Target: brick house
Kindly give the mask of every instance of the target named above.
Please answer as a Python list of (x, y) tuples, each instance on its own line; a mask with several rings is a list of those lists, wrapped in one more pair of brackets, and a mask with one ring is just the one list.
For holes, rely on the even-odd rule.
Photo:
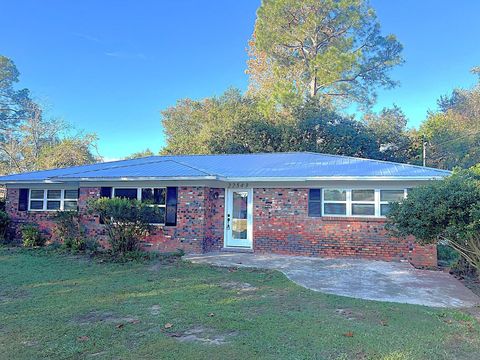
[(143, 248), (160, 251), (171, 251), (179, 248), (191, 253), (200, 253), (214, 251), (243, 251), (329, 257), (357, 257), (386, 260), (407, 260), (418, 266), (436, 266), (436, 246), (419, 246), (412, 238), (402, 239), (389, 237), (384, 228), (390, 201), (398, 201), (407, 196), (409, 189), (449, 175), (449, 171), (389, 162), (314, 153), (271, 153), (267, 154), (158, 156), (4, 176), (0, 180), (7, 188), (6, 210), (12, 218), (12, 233), (18, 235), (18, 226), (23, 223), (37, 223), (45, 234), (51, 235), (53, 226), (52, 216), (56, 211), (69, 210), (79, 211), (88, 236), (100, 238), (105, 236), (99, 219), (87, 213), (87, 199), (102, 197), (122, 197), (147, 201), (159, 209), (152, 234), (143, 241)]

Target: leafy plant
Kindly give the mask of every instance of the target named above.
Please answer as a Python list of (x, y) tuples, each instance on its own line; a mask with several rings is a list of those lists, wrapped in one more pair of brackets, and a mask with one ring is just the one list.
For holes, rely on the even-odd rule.
[(45, 240), (40, 231), (37, 225), (33, 224), (26, 224), (21, 227), (22, 241), (24, 247), (29, 247), (42, 246), (45, 244)]
[(88, 203), (89, 211), (99, 216), (105, 226), (112, 252), (117, 255), (138, 250), (140, 240), (149, 234), (151, 219), (156, 216), (157, 208), (141, 203), (140, 201), (120, 198), (101, 198), (99, 199), (93, 199)]
[(53, 231), (57, 238), (61, 240), (65, 248), (77, 251), (84, 251), (87, 246), (87, 242), (85, 236), (85, 231), (80, 221), (80, 217), (77, 211), (64, 211), (62, 212), (58, 212), (55, 217), (55, 221), (56, 225)]
[(463, 259), (476, 269), (480, 271), (480, 174), (473, 169), (456, 172), (451, 176), (443, 180), (434, 182), (410, 191), (407, 199), (400, 203), (393, 204), (388, 216), (389, 220), (388, 229), (393, 235), (400, 236), (414, 235), (418, 242), (425, 244), (440, 243), (447, 244), (457, 251)]
[(453, 265), (458, 261), (460, 256), (458, 252), (450, 246), (445, 244), (438, 244), (437, 249), (437, 256), (439, 263), (442, 263), (447, 266)]
[(8, 215), (5, 211), (0, 210), (0, 243), (4, 243), (6, 240), (6, 235), (9, 223), (10, 223), (10, 219)]

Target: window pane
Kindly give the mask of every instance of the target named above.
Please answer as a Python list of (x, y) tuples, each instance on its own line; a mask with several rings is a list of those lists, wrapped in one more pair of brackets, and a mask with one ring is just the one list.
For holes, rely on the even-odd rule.
[(47, 210), (56, 210), (60, 209), (60, 201), (47, 201)]
[(404, 191), (402, 190), (381, 190), (381, 201), (399, 201), (403, 200), (404, 196)]
[(125, 188), (121, 189), (115, 189), (115, 197), (122, 198), (133, 199), (137, 199), (137, 189), (135, 188)]
[(375, 201), (375, 191), (373, 190), (352, 190), (352, 201)]
[(44, 195), (44, 190), (31, 190), (31, 199), (43, 199)]
[(389, 204), (381, 204), (381, 215), (384, 216), (388, 215), (389, 211), (390, 213), (391, 205)]
[(313, 201), (317, 200), (317, 201), (321, 200), (321, 189), (310, 189), (309, 192), (309, 200)]
[(321, 215), (321, 202), (317, 201), (314, 201), (309, 203), (308, 211), (308, 215), (312, 217), (320, 217)]
[(352, 215), (375, 215), (375, 205), (373, 204), (352, 204)]
[(346, 201), (346, 191), (344, 190), (329, 189), (325, 189), (324, 192), (325, 201)]
[(148, 206), (145, 210), (144, 216), (146, 221), (151, 224), (164, 224), (165, 222), (165, 207), (152, 206)]
[(142, 190), (141, 201), (147, 203), (153, 204), (154, 197), (153, 196), (153, 189), (151, 188), (143, 188)]
[(77, 210), (77, 201), (65, 201), (64, 204), (64, 210), (69, 211), (73, 211)]
[(77, 199), (78, 197), (78, 190), (65, 190), (64, 198), (67, 199)]
[(346, 215), (346, 204), (338, 203), (327, 203), (325, 204), (324, 205), (324, 214), (327, 215)]
[(60, 199), (61, 197), (61, 190), (48, 190), (47, 193), (47, 198), (50, 199)]
[(166, 189), (164, 188), (157, 188), (155, 189), (154, 190), (154, 196), (155, 204), (164, 205), (165, 205), (166, 201)]
[(31, 201), (30, 204), (30, 209), (35, 210), (42, 210), (43, 208), (43, 201)]

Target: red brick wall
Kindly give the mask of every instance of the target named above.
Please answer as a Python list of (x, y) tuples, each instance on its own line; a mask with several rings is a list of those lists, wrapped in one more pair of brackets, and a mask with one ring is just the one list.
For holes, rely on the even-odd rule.
[(320, 218), (308, 217), (308, 189), (260, 189), (254, 189), (254, 214), (253, 227), (254, 251), (311, 256), (336, 257), (357, 257), (386, 260), (407, 260), (418, 266), (436, 266), (436, 246), (423, 247), (416, 244), (412, 239), (399, 239), (389, 237), (384, 229), (385, 219), (361, 218), (321, 217)]
[[(142, 242), (145, 250), (172, 251), (182, 249), (188, 252), (200, 253), (204, 251), (206, 242), (216, 246), (223, 240), (223, 232), (220, 240), (218, 228), (223, 231), (223, 213), (220, 220), (217, 209), (223, 207), (218, 203), (223, 202), (222, 196), (215, 200), (209, 200), (211, 191), (218, 190), (223, 197), (223, 189), (211, 189), (200, 187), (178, 187), (177, 226), (155, 226), (150, 236)], [(47, 237), (51, 237), (54, 224), (52, 220), (55, 212), (36, 212), (18, 211), (19, 189), (8, 189), (8, 196), (6, 208), (12, 219), (12, 232), (19, 238), (19, 226), (23, 223), (36, 223)], [(87, 207), (87, 198), (98, 198), (100, 194), (100, 188), (80, 188), (79, 205), (79, 210), (82, 215), (82, 223), (86, 226), (87, 236), (101, 240), (102, 243), (106, 243), (106, 235), (103, 227), (96, 216), (88, 214)], [(213, 215), (207, 219), (209, 212)], [(209, 211), (206, 211), (208, 202)], [(220, 225), (216, 221), (221, 221)]]
[(206, 200), (205, 215), (206, 221), (204, 250), (205, 252), (212, 251), (218, 251), (223, 248), (224, 226), (225, 198), (225, 190), (222, 188), (206, 188), (207, 195)]
[[(308, 189), (260, 189), (254, 189), (254, 218), (253, 225), (254, 251), (298, 255), (332, 257), (347, 256), (387, 260), (407, 260), (418, 266), (436, 266), (436, 246), (419, 246), (411, 239), (395, 239), (388, 236), (384, 228), (385, 221), (381, 219), (325, 217), (319, 218), (308, 217)], [(178, 187), (177, 226), (157, 226), (149, 237), (143, 241), (145, 250), (172, 251), (179, 249), (196, 253), (220, 250), (223, 246), (225, 190), (220, 188), (196, 187)], [(6, 208), (13, 220), (13, 229), (18, 229), (18, 223), (31, 222), (38, 223), (40, 227), (47, 235), (51, 235), (53, 226), (52, 217), (54, 213), (44, 212), (18, 212), (18, 189), (8, 189)], [(103, 227), (94, 216), (87, 214), (86, 203), (88, 198), (100, 196), (100, 188), (80, 188), (79, 208), (89, 236), (99, 239), (106, 239)]]
[(20, 225), (27, 223), (37, 223), (41, 231), (49, 237), (53, 235), (52, 231), (54, 226), (52, 219), (55, 213), (53, 212), (38, 212), (18, 211), (19, 193), (19, 189), (14, 189), (8, 188), (5, 208), (11, 219), (10, 232), (9, 236), (15, 239), (20, 239)]

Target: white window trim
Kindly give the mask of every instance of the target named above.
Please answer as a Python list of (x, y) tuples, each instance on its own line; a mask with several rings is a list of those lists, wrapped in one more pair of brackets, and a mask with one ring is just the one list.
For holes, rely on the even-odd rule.
[[(116, 197), (115, 195), (116, 189), (136, 189), (137, 191), (137, 200), (140, 201), (142, 200), (142, 189), (164, 189), (165, 191), (165, 204), (147, 204), (147, 206), (156, 207), (161, 207), (165, 208), (165, 221), (166, 219), (166, 214), (167, 192), (167, 187), (163, 186), (157, 187), (130, 187), (127, 186), (123, 187), (112, 187), (112, 198)], [(165, 222), (161, 223), (150, 223), (150, 225), (164, 226)]]
[[(322, 195), (321, 212), (322, 216), (329, 217), (347, 217), (370, 218), (386, 218), (386, 216), (381, 215), (381, 205), (390, 203), (387, 201), (380, 201), (380, 190), (403, 190), (405, 199), (407, 196), (407, 189), (382, 189), (356, 188), (352, 189), (338, 188), (331, 188), (322, 188)], [(375, 207), (375, 215), (352, 215), (352, 204), (373, 204)], [(374, 190), (374, 201), (352, 201), (352, 190)], [(332, 203), (346, 204), (346, 215), (338, 214), (325, 214), (324, 207), (325, 204), (329, 204)], [(346, 201), (341, 201), (325, 200), (325, 190), (337, 190), (346, 192)]]
[[(35, 212), (41, 212), (46, 211), (51, 212), (64, 211), (64, 201), (76, 201), (78, 207), (78, 198), (65, 198), (65, 191), (70, 190), (77, 190), (77, 194), (79, 189), (29, 189), (28, 207), (28, 211)], [(61, 195), (59, 199), (47, 199), (48, 190), (61, 190)], [(60, 201), (60, 209), (47, 209), (47, 201)], [(42, 201), (43, 203), (42, 209), (31, 209), (31, 201)], [(43, 191), (43, 198), (32, 198), (31, 193), (34, 191)]]

